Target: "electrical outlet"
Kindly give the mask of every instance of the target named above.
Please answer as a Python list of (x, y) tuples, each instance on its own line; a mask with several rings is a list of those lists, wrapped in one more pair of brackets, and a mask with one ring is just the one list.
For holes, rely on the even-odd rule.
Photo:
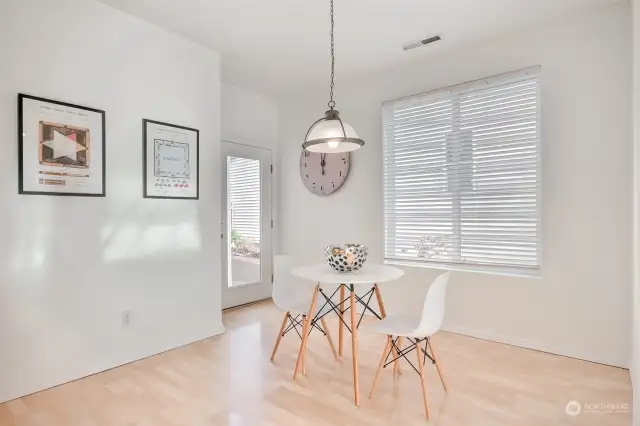
[(124, 310), (126, 311), (122, 311), (122, 327), (128, 327), (131, 323), (131, 316), (132, 312), (128, 310)]

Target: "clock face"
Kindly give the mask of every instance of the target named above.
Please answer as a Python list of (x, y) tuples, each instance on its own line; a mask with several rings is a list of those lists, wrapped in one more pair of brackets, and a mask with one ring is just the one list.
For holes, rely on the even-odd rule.
[(327, 195), (333, 193), (341, 187), (347, 178), (350, 166), (350, 156), (349, 152), (328, 154), (315, 153), (303, 150), (300, 157), (300, 172), (301, 178), (307, 188), (316, 195)]

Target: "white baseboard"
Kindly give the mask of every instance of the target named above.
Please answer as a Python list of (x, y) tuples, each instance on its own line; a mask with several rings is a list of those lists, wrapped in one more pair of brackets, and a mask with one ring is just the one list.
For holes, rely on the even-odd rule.
[(463, 327), (455, 326), (442, 327), (442, 330), (445, 331), (472, 337), (510, 345), (519, 347), (548, 353), (587, 361), (611, 366), (621, 368), (628, 369), (627, 364), (606, 359), (599, 359), (587, 354), (581, 354), (568, 348), (556, 347), (523, 339), (516, 339), (509, 337)]

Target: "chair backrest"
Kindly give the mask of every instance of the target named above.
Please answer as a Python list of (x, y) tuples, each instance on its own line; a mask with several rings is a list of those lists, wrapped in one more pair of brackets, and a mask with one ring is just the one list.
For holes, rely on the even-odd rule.
[(297, 260), (289, 255), (276, 255), (274, 258), (274, 280), (272, 292), (272, 297), (275, 304), (281, 309), (287, 311), (291, 310), (293, 307), (297, 307), (301, 301), (311, 301), (313, 287), (313, 283), (291, 275), (291, 270), (298, 265)]
[(439, 330), (443, 321), (445, 310), (445, 306), (446, 292), (451, 273), (452, 272), (448, 271), (438, 276), (431, 285), (426, 295), (420, 323), (418, 330), (418, 334), (425, 337), (433, 334)]
[(287, 301), (289, 298), (288, 286), (287, 284), (289, 280), (291, 268), (295, 265), (292, 256), (286, 255), (276, 255), (274, 258), (274, 279), (272, 293), (272, 297), (275, 304), (282, 309), (287, 310)]

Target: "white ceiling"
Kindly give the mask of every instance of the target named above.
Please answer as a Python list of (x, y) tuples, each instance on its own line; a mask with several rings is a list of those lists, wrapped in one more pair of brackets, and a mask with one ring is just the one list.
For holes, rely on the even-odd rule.
[[(121, 10), (183, 35), (222, 53), (222, 74), (224, 80), (265, 93), (276, 93), (304, 85), (327, 83), (329, 73), (328, 18), (329, 0), (99, 0)], [(339, 83), (361, 74), (393, 67), (422, 58), (447, 49), (485, 39), (518, 28), (571, 13), (579, 9), (612, 2), (612, 0), (335, 0), (336, 42), (336, 76)], [(404, 43), (439, 34), (444, 40), (434, 44), (408, 51), (402, 49)]]

